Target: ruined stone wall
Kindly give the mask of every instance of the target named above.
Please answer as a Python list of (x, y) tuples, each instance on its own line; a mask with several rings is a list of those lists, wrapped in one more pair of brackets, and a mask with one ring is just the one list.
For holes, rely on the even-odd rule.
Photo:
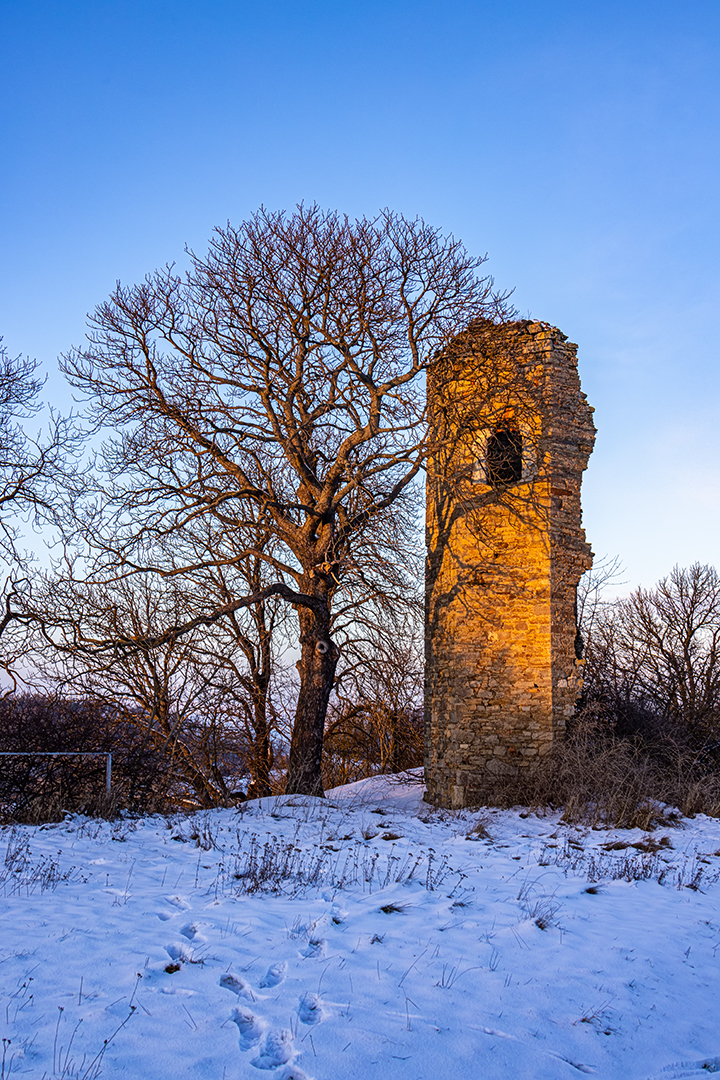
[[(533, 765), (564, 731), (567, 718), (572, 715), (581, 684), (576, 635), (576, 591), (579, 578), (593, 559), (581, 525), (580, 484), (595, 439), (592, 412), (580, 390), (575, 347), (553, 326), (523, 321), (506, 328), (498, 348), (487, 323), (458, 338), (451, 361), (442, 357), (429, 379), (431, 414), (438, 446), (428, 472), (426, 618), (426, 798), (437, 805), (457, 807), (482, 803), (491, 787)], [(522, 438), (522, 477), (508, 484), (495, 482), (487, 467), (488, 440), (500, 427), (519, 431)]]

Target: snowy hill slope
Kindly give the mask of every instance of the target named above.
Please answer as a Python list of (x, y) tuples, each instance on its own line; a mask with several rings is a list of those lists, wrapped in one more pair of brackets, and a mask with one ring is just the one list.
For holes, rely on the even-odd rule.
[(52, 826), (5, 829), (0, 836), (0, 1030), (5, 1041), (1, 1077), (144, 1078), (327, 1080), (374, 1075), (385, 1080), (562, 1079), (584, 1074), (624, 1080), (704, 1076), (720, 1068), (720, 822), (699, 818), (654, 834), (581, 829), (513, 811), (479, 815), (436, 812), (421, 802), (422, 787), (415, 777), (376, 778), (333, 791), (327, 801), (286, 796), (172, 820), (157, 817), (106, 823), (77, 818)]

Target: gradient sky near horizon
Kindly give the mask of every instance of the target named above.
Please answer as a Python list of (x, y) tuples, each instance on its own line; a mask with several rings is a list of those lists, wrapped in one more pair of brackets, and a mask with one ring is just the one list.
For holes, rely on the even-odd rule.
[(364, 0), (246, 2), (242, 0), (0, 0), (0, 330), (11, 353), (35, 356), (50, 374), (47, 398), (63, 409), (72, 403), (56, 367), (58, 355), (83, 338), (86, 313), (105, 298), (118, 278), (128, 285), (165, 262), (182, 262), (185, 245), (202, 251), (214, 225), (241, 221), (261, 204), (275, 210), (313, 201), (355, 217), (385, 206), (453, 232), (473, 253), (488, 253), (487, 268), (501, 289), (513, 288), (519, 314), (552, 322), (578, 343), (582, 384), (596, 410), (598, 438), (584, 485), (584, 525), (596, 553), (620, 556), (628, 585), (650, 585), (676, 563), (720, 562), (719, 196), (720, 4), (715, 0), (611, 0)]

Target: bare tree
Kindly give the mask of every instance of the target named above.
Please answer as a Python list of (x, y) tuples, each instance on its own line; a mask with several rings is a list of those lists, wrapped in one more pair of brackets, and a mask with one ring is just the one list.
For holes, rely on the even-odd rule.
[(34, 440), (26, 432), (27, 423), (41, 408), (39, 397), (44, 380), (37, 376), (37, 362), (19, 357), (12, 358), (0, 341), (0, 564), (4, 564), (0, 618), (0, 634), (3, 638), (3, 649), (0, 664), (14, 683), (13, 660), (21, 651), (24, 628), (28, 620), (26, 606), (29, 583), (29, 556), (20, 549), (19, 523), (24, 519), (35, 526), (56, 522), (60, 489), (64, 490), (66, 499), (74, 494), (75, 488), (72, 466), (81, 439), (71, 417), (63, 418), (51, 413), (48, 431)]
[[(260, 551), (267, 556), (276, 545), (273, 533), (259, 520), (255, 524), (252, 546), (247, 541), (233, 559), (231, 550), (238, 538), (234, 533), (221, 539), (209, 531), (194, 530), (191, 540), (196, 563), (199, 559), (204, 565), (183, 579), (187, 607), (195, 610), (214, 605), (227, 611), (196, 644), (196, 662), (205, 679), (207, 711), (215, 717), (225, 716), (224, 728), (235, 732), (235, 742), (241, 747), (250, 772), (249, 797), (262, 797), (272, 794), (271, 779), (275, 753), (274, 742), (282, 715), (278, 699), (279, 682), (286, 673), (283, 655), (289, 648), (287, 604), (277, 596), (263, 597), (268, 578), (268, 566)], [(243, 608), (233, 608), (234, 599), (248, 595), (256, 597), (253, 603)]]
[(579, 583), (576, 596), (576, 624), (577, 628), (576, 653), (579, 659), (584, 659), (586, 666), (589, 654), (593, 663), (598, 655), (598, 650), (594, 647), (596, 630), (602, 633), (601, 627), (605, 624), (604, 614), (612, 605), (613, 601), (608, 598), (608, 590), (615, 590), (621, 585), (625, 571), (619, 556), (604, 556), (594, 558), (592, 568), (583, 574)]
[[(34, 654), (35, 670), (58, 695), (70, 694), (103, 705), (117, 723), (140, 730), (143, 748), (158, 753), (167, 765), (164, 789), (183, 787), (205, 806), (225, 802), (229, 794), (222, 760), (235, 749), (209, 706), (212, 696), (207, 693), (218, 663), (204, 639), (208, 635), (199, 630), (154, 646), (147, 641), (167, 626), (177, 624), (187, 609), (187, 597), (174, 582), (161, 582), (156, 579), (124, 580), (101, 584), (89, 584), (56, 577), (46, 579), (44, 590), (36, 589), (33, 610), (36, 629)], [(116, 647), (97, 650), (87, 647), (88, 638), (114, 640)], [(131, 805), (135, 797), (135, 782), (131, 777), (128, 794)], [(132, 650), (122, 645), (130, 639), (139, 643)]]
[(423, 764), (423, 717), (422, 698), (423, 680), (421, 624), (412, 618), (404, 627), (396, 609), (395, 616), (385, 633), (371, 632), (352, 641), (352, 646), (343, 652), (335, 693), (331, 701), (325, 736), (324, 774), (330, 786), (351, 782), (376, 773), (394, 773)]
[(81, 534), (96, 555), (93, 574), (184, 573), (198, 568), (173, 558), (154, 565), (146, 556), (147, 549), (203, 516), (242, 538), (246, 525), (264, 514), (277, 544), (271, 551), (257, 551), (273, 576), (262, 592), (204, 612), (167, 632), (172, 637), (275, 595), (297, 611), (301, 652), (287, 791), (322, 795), (321, 760), (323, 729), (339, 653), (331, 633), (332, 604), (352, 561), (358, 566), (365, 538), (372, 538), (415, 482), (427, 454), (423, 373), (436, 355), (473, 319), (504, 317), (504, 301), (478, 272), (483, 261), (420, 220), (410, 221), (386, 211), (373, 220), (353, 220), (302, 205), (291, 215), (261, 211), (238, 228), (217, 229), (205, 258), (190, 252), (191, 268), (183, 278), (169, 266), (133, 288), (119, 287), (91, 318), (88, 344), (66, 356), (64, 368), (72, 383), (87, 394), (97, 430), (115, 430), (104, 449), (105, 488), (84, 517)]
[(685, 569), (676, 567), (652, 589), (637, 589), (628, 597), (604, 606), (598, 611), (588, 644), (588, 670), (586, 691), (592, 697), (610, 702), (616, 715), (622, 716), (634, 708), (645, 709), (654, 716), (689, 732), (716, 738), (720, 719), (720, 577), (712, 566), (695, 564)]

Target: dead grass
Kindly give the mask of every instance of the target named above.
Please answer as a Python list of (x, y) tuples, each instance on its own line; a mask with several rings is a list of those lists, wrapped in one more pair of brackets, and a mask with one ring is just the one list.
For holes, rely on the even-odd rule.
[(556, 865), (563, 873), (586, 877), (593, 884), (584, 891), (593, 895), (600, 892), (600, 882), (623, 880), (628, 882), (654, 880), (661, 884), (673, 885), (679, 889), (702, 890), (720, 880), (720, 867), (713, 867), (706, 858), (692, 853), (671, 859), (668, 856), (671, 849), (661, 841), (657, 845), (623, 844), (621, 848), (613, 844), (585, 850), (566, 840), (561, 846), (547, 845), (541, 852), (538, 864), (542, 867)]
[(0, 896), (31, 895), (37, 891), (41, 893), (55, 890), (60, 883), (85, 880), (74, 865), (64, 870), (53, 858), (45, 855), (33, 856), (28, 835), (16, 827), (12, 827), (7, 835), (6, 849), (0, 869)]
[(491, 840), (491, 836), (488, 830), (489, 818), (481, 814), (475, 821), (471, 827), (466, 833), (466, 838), (470, 840)]
[(463, 879), (463, 872), (451, 870), (447, 857), (438, 858), (432, 848), (417, 855), (410, 853), (400, 856), (393, 847), (384, 855), (357, 839), (345, 849), (314, 845), (307, 847), (273, 836), (263, 842), (256, 833), (238, 833), (237, 852), (231, 860), (223, 858), (218, 868), (218, 876), (214, 887), (216, 895), (228, 892), (236, 895), (263, 893), (299, 896), (313, 890), (330, 887), (337, 889), (360, 884), (369, 892), (417, 880), (430, 892), (441, 888), (449, 877)]

